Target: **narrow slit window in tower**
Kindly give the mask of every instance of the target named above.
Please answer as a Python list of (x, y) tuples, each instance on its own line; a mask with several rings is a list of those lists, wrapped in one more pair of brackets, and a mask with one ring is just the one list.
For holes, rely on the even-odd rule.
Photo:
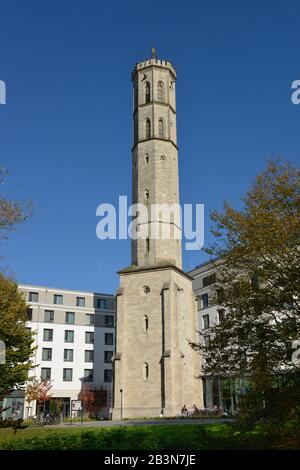
[(158, 128), (159, 137), (160, 139), (164, 139), (165, 135), (163, 134), (165, 134), (164, 129), (164, 123), (163, 119), (159, 119)]

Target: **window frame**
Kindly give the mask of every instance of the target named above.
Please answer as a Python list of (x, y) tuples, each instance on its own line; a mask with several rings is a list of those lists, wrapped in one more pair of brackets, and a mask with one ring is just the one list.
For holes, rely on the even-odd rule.
[[(86, 301), (85, 297), (80, 296), (76, 296), (76, 306), (78, 307), (85, 308), (85, 302), (86, 304), (85, 299)], [(81, 305), (81, 301), (83, 301), (83, 305)]]
[[(204, 330), (208, 330), (210, 327), (210, 319), (209, 314), (204, 314), (206, 315), (202, 315), (202, 329)], [(207, 323), (206, 322), (207, 319)], [(205, 325), (207, 324), (207, 326)]]
[[(75, 312), (67, 311), (65, 313), (65, 324), (72, 325), (76, 324), (75, 323)], [(72, 319), (73, 317), (73, 321), (70, 322), (69, 319), (67, 322), (67, 317), (68, 319), (70, 315)]]
[[(72, 382), (73, 380), (73, 368), (63, 368), (63, 382)], [(67, 379), (67, 371), (70, 371), (71, 375), (71, 379)]]
[[(104, 382), (107, 383), (112, 383), (113, 379), (112, 369), (104, 369)], [(110, 379), (108, 380), (107, 381), (107, 377), (108, 375)]]
[[(85, 326), (94, 326), (95, 324), (95, 314), (87, 313), (85, 315)], [(87, 320), (89, 317), (90, 321), (92, 318), (92, 322), (89, 322), (88, 324)]]
[[(38, 303), (39, 301), (39, 292), (31, 291), (29, 291), (28, 296), (28, 300), (29, 302)], [(37, 300), (34, 300), (34, 296), (36, 296)]]
[[(41, 367), (41, 371), (40, 376), (41, 380), (51, 380), (51, 367)], [(46, 377), (43, 377), (43, 371), (45, 371), (45, 370), (50, 372), (49, 375), (49, 377), (47, 376), (48, 374), (46, 374)]]
[[(64, 348), (63, 361), (66, 362), (74, 362), (74, 349)], [(68, 353), (71, 352), (72, 359), (67, 359)]]
[[(64, 333), (64, 342), (67, 343), (74, 343), (75, 333), (75, 331), (73, 330), (65, 330)], [(67, 337), (67, 333), (72, 333), (72, 341), (67, 340), (66, 337)]]
[[(45, 361), (52, 361), (53, 354), (52, 349), (52, 348), (47, 347), (43, 347), (42, 350), (42, 359), (40, 360)], [(44, 357), (44, 353), (45, 353), (49, 356), (46, 358)], [(50, 351), (50, 355), (49, 353)]]
[[(114, 343), (114, 334), (112, 333), (105, 333), (104, 342), (105, 345), (110, 345), (111, 347)], [(108, 338), (112, 338), (112, 342), (107, 342), (108, 340)]]
[[(94, 332), (92, 331), (85, 331), (85, 344), (94, 344)], [(92, 335), (93, 340), (88, 342), (86, 341), (87, 335), (87, 334)]]
[[(84, 362), (87, 363), (93, 363), (94, 361), (94, 350), (85, 350), (84, 353)], [(87, 361), (87, 356), (91, 356), (92, 359), (88, 359)]]
[[(94, 380), (94, 370), (92, 369), (86, 369), (85, 367), (84, 371), (84, 375), (83, 380), (85, 382), (93, 382)], [(89, 375), (86, 375), (86, 372), (89, 372)]]
[[(44, 323), (54, 323), (54, 311), (52, 310), (45, 309), (44, 312)], [(46, 320), (46, 314), (50, 314), (50, 320)]]
[[(53, 342), (54, 330), (51, 328), (44, 328), (43, 331), (43, 341), (48, 342)], [(51, 339), (45, 339), (45, 334), (47, 331), (48, 333), (51, 332)]]
[[(63, 295), (61, 294), (53, 294), (53, 304), (58, 305), (63, 305)], [(56, 300), (61, 299), (61, 303), (59, 300), (59, 302)]]
[[(106, 350), (105, 352), (104, 350), (104, 363), (106, 364), (110, 364), (112, 363), (113, 351)], [(107, 360), (107, 357), (105, 356), (109, 355), (111, 356), (111, 360)]]

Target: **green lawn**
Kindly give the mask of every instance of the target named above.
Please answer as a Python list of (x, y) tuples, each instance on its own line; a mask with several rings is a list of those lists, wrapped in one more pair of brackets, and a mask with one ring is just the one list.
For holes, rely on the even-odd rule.
[(230, 424), (215, 424), (205, 425), (193, 424), (191, 425), (175, 425), (116, 427), (104, 428), (44, 429), (30, 427), (22, 430), (18, 430), (15, 435), (11, 429), (0, 429), (0, 449), (16, 450), (20, 449), (33, 450), (51, 450), (55, 449), (62, 450), (91, 449), (118, 450), (201, 450), (224, 449), (251, 449), (274, 448), (274, 444), (270, 443), (267, 434), (260, 429), (247, 434), (241, 434)]

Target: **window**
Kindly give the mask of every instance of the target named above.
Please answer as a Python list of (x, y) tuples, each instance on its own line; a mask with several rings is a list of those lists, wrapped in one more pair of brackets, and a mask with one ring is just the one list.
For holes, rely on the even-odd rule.
[(43, 348), (42, 351), (42, 360), (45, 361), (51, 361), (52, 359), (52, 348)]
[(218, 316), (219, 324), (223, 323), (225, 319), (225, 309), (219, 309), (218, 312)]
[(93, 350), (85, 350), (85, 362), (93, 362), (94, 352)]
[(85, 343), (88, 344), (93, 344), (94, 342), (94, 332), (85, 332)]
[(159, 102), (164, 102), (164, 84), (160, 81), (159, 83), (158, 81), (157, 88), (157, 98)]
[(65, 330), (65, 342), (73, 343), (74, 341), (74, 331), (72, 330)]
[(145, 87), (145, 103), (150, 103), (150, 83), (148, 82), (146, 82)]
[(149, 367), (148, 363), (144, 363), (143, 368), (143, 372), (144, 380), (147, 380), (149, 377)]
[(50, 380), (51, 378), (51, 368), (41, 368), (41, 380)]
[(113, 333), (105, 333), (105, 344), (108, 345), (113, 345)]
[(209, 300), (208, 293), (206, 293), (201, 295), (201, 308), (203, 309), (208, 307), (209, 305)]
[(76, 297), (76, 306), (81, 307), (85, 307), (85, 298), (83, 297)]
[(104, 382), (112, 382), (112, 370), (104, 370)]
[(216, 281), (216, 274), (214, 274), (216, 273), (212, 274), (203, 278), (203, 287), (206, 287), (215, 283)]
[(38, 302), (39, 298), (39, 294), (36, 292), (29, 292), (28, 298), (29, 302)]
[(86, 325), (89, 326), (94, 325), (94, 314), (86, 314), (85, 319), (86, 317)]
[(149, 156), (147, 153), (144, 157), (144, 160), (147, 165), (149, 162)]
[(209, 315), (203, 315), (202, 319), (203, 321), (203, 329), (208, 329), (210, 325), (209, 319)]
[(46, 341), (53, 341), (53, 329), (44, 329), (43, 332), (43, 340)]
[(32, 319), (33, 309), (31, 308), (27, 308), (27, 321), (31, 321)]
[(69, 368), (64, 368), (63, 371), (63, 381), (72, 381), (73, 371), (73, 369)]
[(146, 253), (149, 254), (150, 250), (150, 241), (149, 237), (146, 237), (145, 242), (146, 249)]
[(145, 200), (148, 200), (149, 198), (149, 191), (147, 188), (144, 193)]
[(44, 322), (53, 323), (54, 321), (54, 311), (50, 310), (45, 310), (44, 315)]
[(216, 289), (217, 302), (218, 304), (222, 304), (224, 301), (224, 290), (223, 288), (220, 288)]
[(73, 360), (73, 349), (64, 349), (64, 361), (68, 362), (72, 362)]
[(102, 310), (106, 310), (107, 308), (107, 304), (106, 299), (104, 299), (100, 298), (102, 299), (97, 299), (97, 308)]
[(55, 304), (62, 305), (63, 303), (63, 295), (54, 294), (53, 299), (53, 303)]
[(147, 331), (149, 326), (149, 322), (148, 317), (146, 314), (144, 317), (144, 330)]
[(163, 119), (159, 119), (158, 126), (158, 134), (160, 139), (164, 139), (165, 138), (164, 123)]
[(111, 315), (105, 315), (105, 327), (114, 327), (114, 317)]
[(65, 323), (68, 324), (74, 324), (75, 320), (75, 313), (73, 312), (66, 312), (65, 315)]
[(145, 126), (145, 136), (146, 140), (150, 139), (151, 137), (151, 124), (150, 119), (146, 119)]
[(93, 369), (84, 369), (84, 382), (92, 382), (93, 380)]
[(204, 346), (207, 347), (209, 346), (210, 342), (210, 337), (208, 334), (206, 337), (205, 335), (203, 339), (204, 341)]
[(104, 354), (104, 362), (106, 363), (110, 363), (112, 362), (113, 352), (114, 351), (105, 351)]

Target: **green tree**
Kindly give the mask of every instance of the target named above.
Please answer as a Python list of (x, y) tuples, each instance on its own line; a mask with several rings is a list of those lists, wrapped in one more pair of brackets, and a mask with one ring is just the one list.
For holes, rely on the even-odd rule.
[(297, 369), (297, 365), (291, 361), (293, 340), (300, 338), (300, 172), (290, 164), (277, 159), (269, 161), (265, 170), (257, 176), (254, 184), (242, 199), (243, 206), (239, 211), (226, 202), (222, 213), (215, 211), (211, 214), (214, 225), (212, 232), (214, 236), (214, 243), (208, 251), (213, 257), (217, 273), (217, 281), (214, 287), (213, 300), (221, 306), (227, 314), (224, 321), (211, 327), (209, 344), (202, 341), (191, 346), (195, 349), (202, 351), (206, 360), (203, 366), (204, 373), (212, 376), (249, 377), (254, 387), (260, 393), (270, 389), (274, 382), (274, 372), (292, 371)]
[[(10, 201), (2, 194), (0, 194), (0, 238), (6, 238), (8, 232), (16, 229), (16, 227), (23, 223), (31, 216), (32, 212), (32, 205), (30, 202)], [(8, 172), (2, 167), (0, 167), (0, 184), (4, 184), (3, 183)]]
[(6, 278), (0, 273), (0, 339), (5, 343), (5, 363), (0, 365), (0, 400), (4, 398), (15, 386), (20, 387), (27, 380), (28, 372), (33, 366), (31, 359), (34, 349), (33, 344), (33, 337), (30, 331), (26, 329), (25, 324), (27, 320), (27, 306), (23, 294), (19, 291), (16, 283)]
[[(5, 354), (6, 364), (0, 364), (0, 400), (11, 391), (14, 386), (19, 386), (26, 380), (28, 371), (32, 365), (30, 359), (33, 350), (32, 346), (33, 340), (32, 334), (26, 329), (25, 324), (27, 317), (27, 308), (25, 300), (23, 296), (18, 290), (15, 282), (0, 274), (0, 341), (4, 342), (6, 349)], [(32, 213), (32, 207), (31, 203), (25, 203), (14, 201), (10, 201), (2, 194), (0, 194), (0, 240), (7, 238), (8, 232), (14, 230), (28, 219)], [(4, 168), (0, 167), (0, 184), (3, 183), (7, 172)]]

